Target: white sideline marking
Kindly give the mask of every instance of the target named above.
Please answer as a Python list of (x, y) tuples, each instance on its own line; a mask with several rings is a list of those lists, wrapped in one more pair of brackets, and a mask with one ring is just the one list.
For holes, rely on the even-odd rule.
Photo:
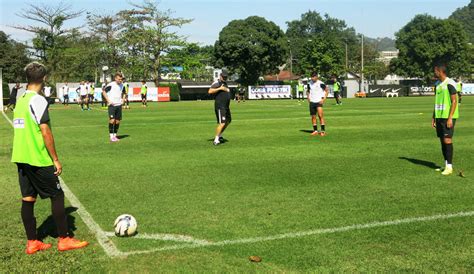
[[(135, 236), (132, 237), (135, 239), (158, 240), (167, 241), (184, 242), (188, 243), (201, 244), (208, 244), (212, 243), (206, 240), (196, 239), (190, 236), (173, 234), (152, 234), (140, 233)], [(114, 237), (116, 236), (114, 232), (105, 232), (105, 234), (109, 237)]]
[[(78, 208), (77, 211), (78, 214), (87, 226), (90, 231), (94, 233), (99, 243), (104, 250), (107, 256), (111, 257), (124, 256), (124, 253), (118, 250), (116, 246), (108, 238), (106, 234), (94, 220), (90, 214), (81, 203), (78, 199), (72, 192), (65, 183), (63, 179), (59, 176), (59, 180), (62, 186), (63, 191), (66, 197), (70, 202), (71, 206)], [(2, 112), (3, 115), (9, 123), (13, 126), (12, 122), (6, 114)]]
[(468, 212), (462, 212), (450, 214), (443, 214), (430, 216), (409, 218), (380, 222), (375, 222), (364, 224), (360, 224), (341, 227), (336, 228), (318, 229), (306, 231), (290, 233), (279, 234), (271, 236), (238, 239), (234, 240), (227, 240), (216, 242), (197, 244), (187, 244), (167, 246), (143, 251), (139, 251), (123, 252), (125, 256), (130, 255), (143, 254), (164, 251), (198, 248), (202, 247), (223, 246), (240, 244), (257, 243), (284, 239), (297, 238), (315, 235), (350, 231), (367, 229), (379, 227), (394, 226), (404, 224), (423, 222), (464, 217), (470, 217), (474, 216), (474, 211), (470, 211)]

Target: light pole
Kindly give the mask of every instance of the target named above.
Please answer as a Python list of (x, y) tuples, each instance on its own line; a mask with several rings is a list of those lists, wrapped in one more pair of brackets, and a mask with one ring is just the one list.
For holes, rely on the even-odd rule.
[(361, 80), (360, 91), (363, 91), (364, 85), (364, 73), (363, 75), (364, 67), (364, 36), (365, 35), (361, 34)]
[(293, 76), (293, 57), (292, 53), (291, 40), (287, 40), (289, 45), (290, 55), (290, 76)]

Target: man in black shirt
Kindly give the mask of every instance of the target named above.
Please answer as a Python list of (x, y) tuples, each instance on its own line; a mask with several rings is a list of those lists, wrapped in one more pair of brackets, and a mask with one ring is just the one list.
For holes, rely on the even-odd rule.
[(231, 122), (230, 101), (231, 101), (230, 90), (226, 82), (227, 78), (227, 72), (223, 71), (220, 75), (219, 80), (213, 83), (208, 93), (215, 95), (215, 112), (218, 124), (216, 131), (216, 135), (213, 144), (218, 146), (222, 141), (223, 139), (222, 135), (225, 130)]
[(12, 91), (9, 98), (9, 102), (7, 106), (5, 107), (5, 111), (10, 110), (12, 110), (13, 111), (16, 105), (16, 100), (18, 92), (18, 90), (22, 88), (19, 82), (17, 82), (15, 86), (12, 89)]

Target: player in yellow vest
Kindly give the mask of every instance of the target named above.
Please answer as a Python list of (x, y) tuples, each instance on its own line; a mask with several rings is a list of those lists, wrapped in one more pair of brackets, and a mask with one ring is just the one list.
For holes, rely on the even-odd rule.
[(342, 90), (342, 86), (340, 82), (337, 80), (336, 76), (333, 76), (332, 79), (333, 83), (333, 87), (334, 97), (336, 101), (336, 105), (342, 105), (341, 96), (340, 94)]
[(62, 166), (57, 155), (53, 135), (49, 126), (50, 120), (48, 110), (48, 103), (44, 97), (39, 94), (43, 87), (47, 72), (46, 68), (40, 63), (34, 62), (27, 65), (25, 70), (28, 87), (26, 92), (18, 99), (13, 118), (14, 134), (12, 157), (11, 161), (16, 164), (18, 169), (19, 183), (22, 195), (21, 215), (28, 241), (26, 250), (26, 254), (32, 254), (49, 248), (53, 245), (44, 243), (38, 239), (36, 229), (36, 220), (34, 214), (34, 205), (38, 195), (43, 199), (50, 198), (53, 217), (57, 227), (59, 238), (57, 247), (59, 251), (63, 251), (85, 247), (89, 243), (74, 239), (68, 233), (68, 227), (64, 204), (64, 194), (58, 178), (62, 171)]
[(146, 84), (146, 81), (143, 80), (142, 83), (141, 90), (140, 94), (141, 92), (142, 107), (147, 107), (147, 90), (148, 88)]
[(435, 93), (435, 107), (433, 112), (432, 127), (436, 128), (437, 134), (440, 139), (443, 154), (445, 161), (445, 169), (439, 168), (438, 171), (442, 171), (442, 175), (449, 175), (453, 173), (453, 168), (452, 164), (454, 151), (452, 139), (454, 134), (454, 129), (456, 121), (459, 117), (459, 112), (457, 94), (456, 85), (455, 81), (447, 77), (447, 69), (445, 65), (437, 65), (434, 69), (435, 76), (439, 79), (440, 83), (436, 86)]

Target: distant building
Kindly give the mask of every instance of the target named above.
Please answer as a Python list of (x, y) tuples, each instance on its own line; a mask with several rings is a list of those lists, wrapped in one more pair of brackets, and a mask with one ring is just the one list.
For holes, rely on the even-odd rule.
[(398, 57), (399, 53), (399, 51), (397, 50), (395, 51), (380, 51), (379, 54), (379, 58), (377, 58), (377, 60), (382, 62), (386, 65), (388, 66), (389, 65), (391, 60)]

